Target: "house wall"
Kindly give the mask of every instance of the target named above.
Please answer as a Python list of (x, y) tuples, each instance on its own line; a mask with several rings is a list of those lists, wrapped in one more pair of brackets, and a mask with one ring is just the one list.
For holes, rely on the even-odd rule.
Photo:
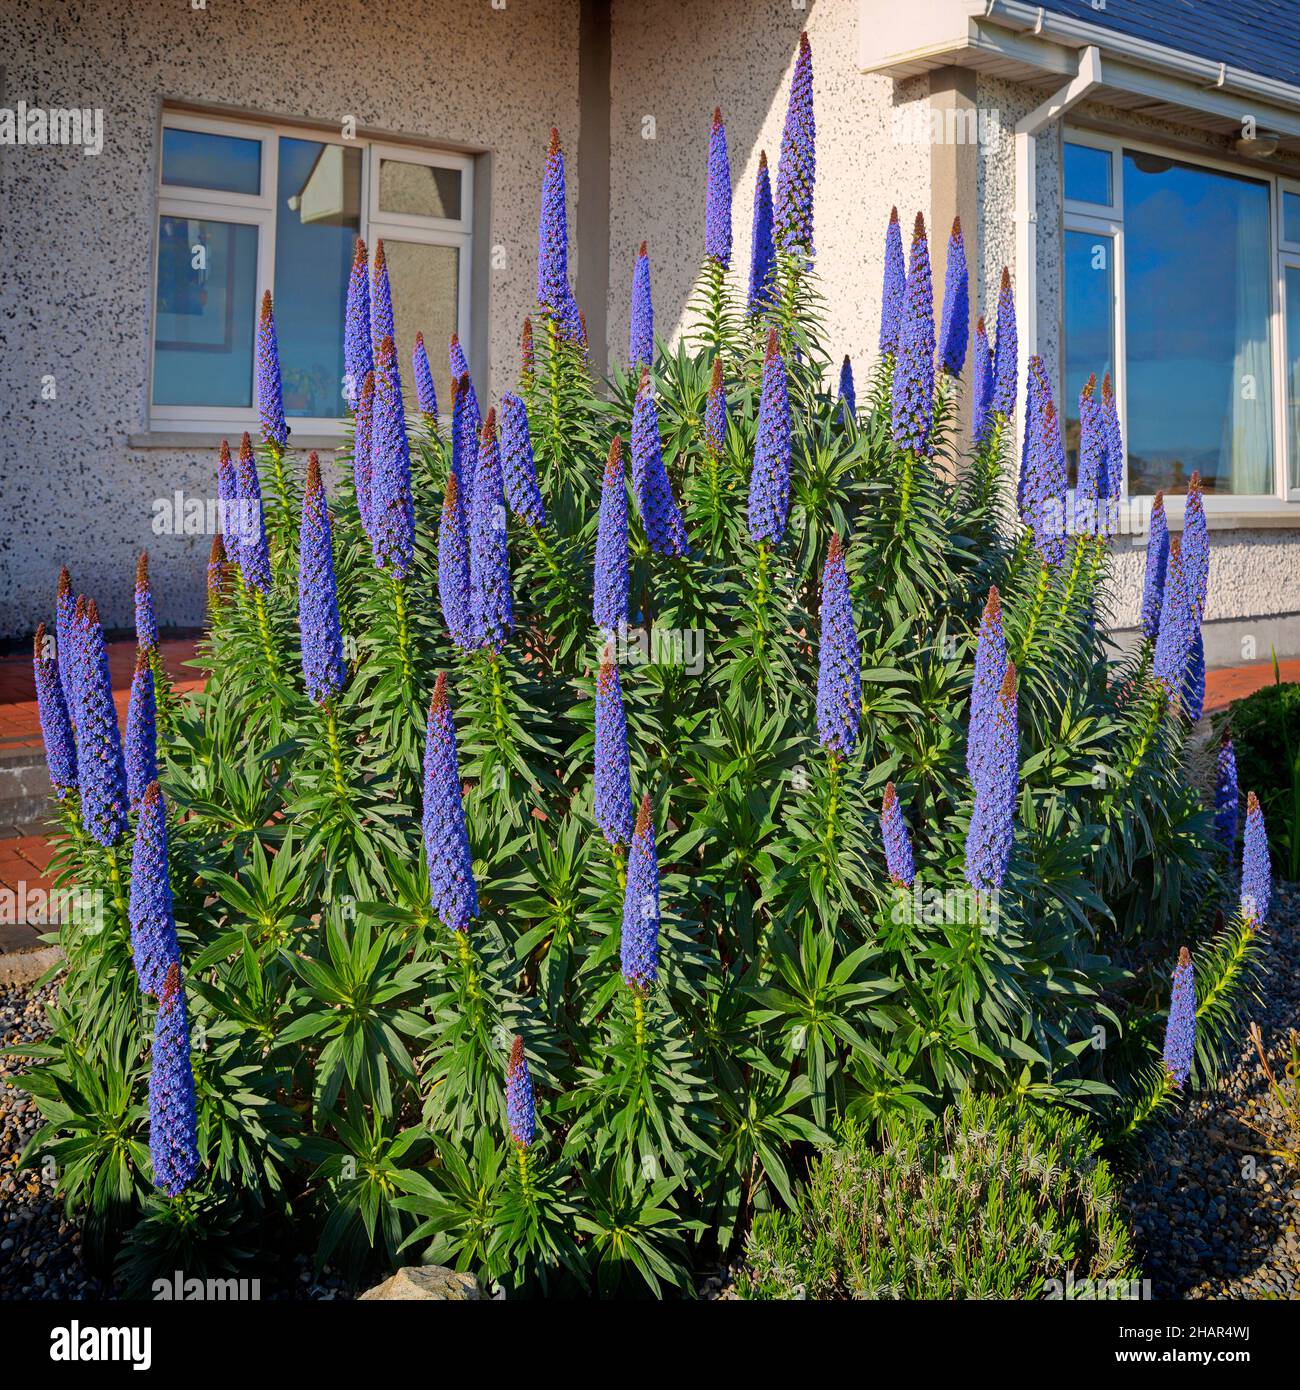
[[(150, 527), (156, 497), (213, 495), (213, 450), (130, 448), (127, 437), (146, 431), (158, 120), (165, 97), (336, 125), (350, 112), (363, 133), (404, 135), (490, 152), (489, 226), (476, 225), (476, 265), (491, 305), (488, 351), (493, 393), (513, 378), (519, 323), (533, 305), (538, 197), (549, 127), (558, 125), (569, 153), (571, 207), (577, 207), (579, 0), (511, 0), (503, 8), (460, 0), (315, 0), (308, 6), (273, 0), (210, 1), (200, 10), (183, 0), (134, 0), (128, 5), (49, 1), (35, 6), (5, 5), (0, 16), (0, 105), (103, 107), (105, 148), (96, 158), (69, 147), (0, 147), (0, 524), (0, 638), (20, 636), (51, 615), (58, 566), (69, 563), (77, 587), (97, 596), (107, 625), (129, 626), (134, 556), (149, 547), (160, 622), (171, 627), (202, 622), (204, 566), (211, 537), (154, 536)], [(42, 376), (54, 375), (56, 400), (42, 400)]]
[(851, 354), (860, 383), (877, 347), (884, 236), (891, 205), (897, 203), (908, 241), (915, 211), (930, 212), (930, 150), (926, 144), (894, 140), (894, 109), (925, 100), (928, 78), (897, 86), (889, 77), (860, 73), (857, 64), (857, 7), (852, 0), (816, 0), (755, 6), (752, 0), (713, 0), (707, 5), (680, 4), (678, 0), (612, 0), (609, 355), (623, 365), (627, 357), (632, 266), (641, 239), (648, 241), (657, 332), (673, 344), (690, 322), (687, 306), (703, 254), (705, 175), (712, 109), (720, 104), (727, 129), (733, 185), (733, 280), (741, 293), (747, 283), (753, 200), (760, 150), (766, 150), (775, 191), (782, 128), (800, 31), (808, 30), (812, 52), (817, 136), (817, 179), (814, 218), (817, 269), (825, 299), (825, 346), (834, 359)]
[[(1213, 665), (1267, 658), (1275, 646), (1280, 657), (1300, 653), (1300, 528), (1240, 525), (1211, 515), (1211, 561), (1205, 632), (1207, 659)], [(1092, 102), (1083, 102), (1062, 122), (1057, 120), (1040, 134), (1037, 148), (1039, 349), (1053, 381), (1058, 381), (1061, 358), (1063, 209), (1061, 175), (1062, 125), (1099, 120), (1132, 132), (1135, 138), (1196, 143), (1208, 154), (1223, 158), (1223, 144), (1202, 132)], [(1043, 93), (981, 75), (976, 93), (980, 107), (999, 112), (1003, 141), (980, 147), (979, 177), (981, 286), (981, 312), (986, 311), (996, 293), (998, 267), (1014, 263), (1014, 168), (1011, 133), (1017, 121), (1042, 101)], [(1109, 605), (1110, 625), (1121, 642), (1136, 630), (1145, 563), (1145, 536), (1117, 539)]]

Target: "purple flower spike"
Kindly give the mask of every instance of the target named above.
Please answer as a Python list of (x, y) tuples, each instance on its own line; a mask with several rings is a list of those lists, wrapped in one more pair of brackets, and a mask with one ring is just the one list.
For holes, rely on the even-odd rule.
[(769, 330), (762, 382), (755, 448), (748, 497), (749, 534), (756, 543), (778, 544), (785, 533), (788, 517), (792, 444), (791, 419), (785, 364), (779, 350), (777, 335), (775, 328)]
[(114, 846), (127, 828), (127, 795), (125, 767), (104, 637), (94, 599), (84, 604), (79, 600), (74, 619), (76, 635), (74, 650), (79, 667), (75, 685), (79, 695), (75, 718), (77, 762), (79, 775), (83, 829), (102, 847)]
[(195, 1092), (190, 1049), (190, 1035), (184, 988), (179, 963), (173, 961), (163, 988), (155, 1024), (149, 1085), (149, 1140), (154, 1185), (169, 1196), (177, 1196), (193, 1182), (199, 1170)]
[(973, 414), (972, 427), (973, 439), (978, 448), (988, 443), (992, 433), (993, 418), (991, 408), (993, 392), (993, 354), (989, 346), (984, 318), (980, 317), (977, 322), (974, 338), (973, 360), (972, 403)]
[(886, 232), (879, 340), (879, 350), (882, 355), (892, 355), (898, 352), (907, 282), (905, 259), (897, 208), (893, 206)]
[(935, 338), (930, 260), (923, 216), (918, 212), (915, 223), (892, 395), (892, 433), (895, 444), (920, 456), (929, 453), (933, 411)]
[(364, 379), (373, 369), (373, 351), (370, 308), (369, 269), (365, 242), (358, 237), (348, 283), (345, 316), (344, 348), (345, 396), (350, 407), (355, 408)]
[(999, 695), (1006, 673), (1008, 663), (999, 590), (994, 585), (989, 592), (978, 634), (970, 704), (966, 767), (973, 785), (978, 791), (986, 768), (980, 761), (980, 755), (988, 752), (990, 744), (989, 731), (996, 717)]
[(629, 588), (627, 499), (621, 440), (616, 434), (611, 444), (603, 476), (593, 581), (593, 620), (604, 631), (612, 633), (627, 624)]
[(542, 188), (538, 243), (537, 300), (556, 319), (566, 323), (572, 296), (568, 280), (567, 251), (568, 247), (565, 166), (557, 129), (552, 127)]
[(731, 180), (726, 133), (720, 108), (714, 108), (711, 127), (707, 168), (705, 229), (705, 255), (724, 269), (730, 268), (732, 249), (731, 206)]
[(813, 105), (813, 78), (810, 46), (806, 32), (800, 35), (800, 45), (792, 80), (781, 146), (776, 201), (777, 244), (783, 251), (813, 253), (813, 210), (815, 175), (815, 123)]
[(413, 353), (413, 378), (415, 385), (418, 410), (428, 419), (432, 428), (436, 429), (438, 417), (438, 410), (435, 386), (422, 333), (417, 331)]
[(1181, 544), (1178, 537), (1171, 537), (1169, 545), (1169, 555), (1153, 661), (1153, 676), (1165, 685), (1171, 699), (1181, 697), (1195, 638), (1195, 623), (1181, 555)]
[(948, 246), (944, 284), (944, 294), (938, 348), (941, 368), (950, 376), (960, 376), (965, 363), (969, 334), (969, 277), (962, 229), (959, 216), (954, 221)]
[(222, 439), (217, 467), (219, 518), (226, 555), (231, 564), (239, 566), (241, 561), (242, 525), (242, 506), (239, 491), (238, 477), (227, 439)]
[(449, 352), (453, 381), (453, 400), (451, 434), (452, 452), (452, 468), (456, 472), (468, 510), (472, 510), (472, 501), (474, 494), (474, 477), (482, 425), (479, 404), (468, 370), (456, 370), (457, 366), (464, 363), (465, 357), (458, 339), (454, 334)]
[(373, 279), (370, 306), (372, 347), (376, 367), (384, 338), (395, 337), (394, 316), (389, 275), (383, 240), (377, 240), (373, 269)]
[(373, 546), (374, 534), (371, 500), (373, 469), (373, 427), (375, 376), (373, 371), (368, 371), (363, 380), (357, 403), (354, 435), (353, 466), (354, 485), (359, 515), (364, 529)]
[(1055, 568), (1062, 564), (1066, 556), (1065, 515), (1068, 474), (1059, 418), (1054, 405), (1044, 386), (1044, 402), (1039, 414), (1040, 422), (1035, 445), (1031, 444), (1025, 490), (1025, 511), (1027, 523), (1033, 531), (1034, 541), (1043, 562)]
[(414, 556), (414, 512), (412, 496), (409, 448), (401, 384), (392, 336), (385, 336), (377, 351), (371, 435), (371, 472), (369, 494), (373, 558), (377, 568), (390, 570), (400, 580), (409, 574)]
[(1240, 906), (1242, 917), (1260, 927), (1266, 923), (1271, 899), (1271, 866), (1265, 820), (1256, 795), (1253, 791), (1248, 794), (1242, 854)]
[(594, 794), (594, 816), (607, 842), (611, 845), (629, 844), (633, 833), (633, 808), (626, 720), (618, 671), (612, 660), (611, 649), (608, 645), (603, 655), (597, 679), (595, 707)]
[(1076, 511), (1083, 534), (1091, 534), (1097, 530), (1098, 504), (1105, 501), (1109, 484), (1109, 465), (1103, 408), (1097, 397), (1097, 381), (1094, 373), (1083, 386), (1079, 400), (1080, 441), (1076, 495)]
[(449, 637), (463, 651), (473, 650), (480, 646), (474, 626), (470, 593), (469, 545), (467, 522), (455, 473), (449, 472), (444, 499), (438, 539), (439, 589), (440, 604)]
[(125, 763), (129, 801), (132, 809), (138, 808), (148, 788), (157, 779), (155, 682), (147, 651), (139, 649), (130, 690), (125, 739)]
[(260, 480), (249, 434), (244, 432), (239, 450), (236, 471), (238, 525), (240, 529), (239, 563), (246, 585), (263, 594), (271, 589), (271, 575), (262, 504)]
[(154, 604), (150, 586), (148, 568), (148, 551), (141, 553), (137, 561), (134, 594), (135, 627), (138, 647), (150, 652), (156, 652), (158, 645), (158, 630)]
[(965, 876), (971, 887), (981, 894), (997, 892), (1002, 886), (1012, 847), (1019, 777), (1017, 675), (1014, 663), (1008, 663), (995, 710), (984, 730), (971, 729), (971, 737), (980, 740), (974, 756), (980, 774), (975, 780), (975, 795), (965, 854)]
[(496, 649), (513, 626), (513, 614), (501, 458), (496, 432), (495, 411), (490, 409), (483, 428), (475, 479), (474, 504), (469, 518), (471, 611), (475, 632), (483, 644)]
[(1180, 1089), (1188, 1080), (1194, 1060), (1196, 1033), (1196, 998), (1193, 966), (1188, 948), (1182, 947), (1174, 970), (1163, 1054), (1164, 1064), (1175, 1085)]
[(467, 931), (469, 921), (478, 915), (479, 905), (465, 820), (455, 730), (447, 693), (445, 673), (438, 674), (429, 712), (424, 767), (424, 799), (422, 827), (430, 882), (431, 905), (443, 924), (453, 931)]
[(314, 450), (309, 458), (300, 529), (299, 600), (298, 606), (302, 663), (308, 699), (317, 704), (323, 703), (343, 689), (346, 671), (343, 652), (332, 545), (332, 529), (328, 503), (321, 479), (318, 455)]
[(773, 202), (766, 152), (761, 151), (754, 198), (751, 245), (751, 259), (747, 301), (748, 313), (757, 316), (772, 305), (774, 291), (775, 255), (773, 233)]
[(59, 681), (69, 720), (73, 720), (77, 701), (74, 680), (77, 668), (74, 647), (74, 627), (75, 601), (68, 569), (65, 565), (60, 571), (57, 585), (56, 602), (55, 656), (57, 663)]
[(1016, 400), (1018, 344), (1014, 297), (1009, 270), (1003, 267), (996, 311), (996, 339), (994, 347), (994, 384), (992, 404), (992, 413), (1009, 418), (1014, 414)]
[(286, 447), (289, 433), (284, 413), (282, 394), (281, 372), (271, 293), (267, 289), (262, 298), (256, 342), (256, 382), (258, 405), (263, 439), (282, 451)]
[(1150, 515), (1143, 591), (1140, 611), (1141, 625), (1147, 638), (1155, 639), (1158, 633), (1170, 550), (1170, 539), (1164, 509), (1164, 495), (1162, 490), (1156, 494)]
[(728, 421), (728, 414), (721, 357), (715, 357), (712, 367), (710, 388), (706, 404), (704, 430), (706, 452), (716, 459), (725, 452)]
[(133, 960), (141, 990), (157, 997), (161, 996), (169, 970), (180, 959), (177, 941), (169, 867), (166, 805), (157, 782), (153, 780), (143, 793), (133, 849), (128, 912)]
[(663, 556), (683, 556), (688, 553), (686, 532), (663, 462), (657, 410), (648, 368), (643, 368), (635, 400), (632, 423), (632, 480), (639, 507), (642, 525), (651, 549)]
[(226, 599), (228, 588), (229, 567), (222, 535), (218, 532), (213, 538), (207, 568), (206, 585), (210, 618), (215, 618)]
[(537, 527), (546, 525), (546, 514), (539, 487), (526, 407), (522, 399), (514, 394), (505, 394), (501, 400), (501, 428), (500, 443), (505, 491), (511, 512), (527, 525)]
[(1027, 365), (1023, 436), (1017, 490), (1017, 505), (1022, 521), (1030, 526), (1028, 495), (1031, 485), (1031, 471), (1037, 460), (1038, 441), (1041, 435), (1043, 406), (1050, 393), (1043, 370), (1041, 357), (1035, 355), (1030, 357)]
[(634, 267), (632, 283), (629, 349), (629, 370), (635, 374), (641, 367), (653, 364), (654, 348), (653, 313), (647, 245), (644, 240), (640, 246)]
[(842, 363), (839, 381), (839, 399), (841, 406), (841, 420), (846, 426), (856, 418), (856, 393), (851, 358), (846, 354)]
[(1239, 789), (1234, 747), (1230, 737), (1225, 734), (1219, 749), (1216, 766), (1215, 805), (1214, 825), (1217, 836), (1230, 855), (1235, 846), (1239, 815)]
[(1183, 565), (1194, 613), (1198, 623), (1203, 619), (1207, 596), (1210, 558), (1208, 524), (1204, 507), (1200, 473), (1194, 471), (1190, 480), (1186, 498), (1181, 546)]
[(659, 873), (655, 836), (649, 796), (645, 795), (641, 801), (629, 850), (621, 939), (621, 963), (624, 980), (633, 990), (650, 991), (658, 980), (660, 915), (659, 890)]
[(885, 788), (880, 819), (881, 831), (888, 871), (892, 882), (909, 889), (913, 886), (915, 879), (914, 857), (908, 829), (898, 802), (894, 784), (891, 780)]
[(506, 1076), (507, 1119), (512, 1140), (524, 1149), (534, 1142), (536, 1132), (535, 1121), (535, 1102), (531, 1077), (524, 1049), (522, 1037), (516, 1036), (513, 1041)]
[(1199, 721), (1204, 711), (1206, 672), (1202, 631), (1200, 625), (1194, 621), (1193, 638), (1182, 693), (1183, 707), (1188, 719), (1193, 722)]
[(39, 716), (49, 776), (58, 798), (62, 799), (68, 790), (77, 787), (77, 763), (74, 736), (60, 679), (60, 663), (56, 658), (45, 655), (47, 641), (45, 625), (41, 623), (36, 629), (34, 645), (34, 673)]
[(1102, 406), (1103, 426), (1106, 442), (1107, 464), (1106, 496), (1108, 504), (1104, 516), (1106, 534), (1114, 534), (1119, 525), (1119, 505), (1123, 490), (1124, 458), (1122, 436), (1119, 421), (1117, 403), (1108, 372), (1102, 381)]
[(819, 742), (835, 755), (850, 756), (856, 746), (861, 718), (861, 664), (845, 562), (838, 535), (833, 533), (823, 574), (816, 712)]

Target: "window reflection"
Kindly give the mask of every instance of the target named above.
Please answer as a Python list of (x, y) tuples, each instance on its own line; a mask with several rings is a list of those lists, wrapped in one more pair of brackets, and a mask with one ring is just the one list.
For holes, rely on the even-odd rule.
[(1079, 231), (1066, 231), (1064, 246), (1064, 367), (1064, 398), (1060, 405), (1065, 423), (1065, 439), (1071, 487), (1076, 481), (1080, 430), (1078, 405), (1080, 393), (1089, 376), (1095, 373), (1099, 384), (1107, 372), (1114, 373), (1114, 239), (1109, 235)]

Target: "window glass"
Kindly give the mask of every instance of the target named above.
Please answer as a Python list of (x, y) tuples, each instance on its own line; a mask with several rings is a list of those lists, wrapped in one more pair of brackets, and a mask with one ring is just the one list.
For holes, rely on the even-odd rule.
[(261, 142), (257, 140), (189, 130), (165, 128), (163, 132), (162, 181), (164, 185), (190, 187), (257, 196), (260, 191)]
[(1289, 488), (1300, 489), (1300, 268), (1292, 266), (1285, 270), (1285, 297), (1287, 356), (1287, 421), (1289, 472)]
[(1109, 151), (1066, 141), (1064, 148), (1064, 175), (1065, 197), (1069, 200), (1089, 203), (1107, 207), (1113, 204), (1111, 172), (1112, 159)]
[(343, 333), (349, 268), (360, 227), (362, 154), (360, 149), (285, 136), (279, 140), (277, 182), (275, 259), (273, 292), (286, 416), (336, 417), (342, 413)]
[(414, 405), (414, 389), (410, 373), (416, 331), (423, 332), (441, 413), (450, 411), (450, 370), (447, 353), (451, 335), (458, 330), (459, 254), (456, 247), (402, 241), (383, 237), (394, 305), (396, 349), (409, 404)]
[(257, 227), (229, 222), (165, 215), (159, 218), (153, 397), (155, 404), (249, 408), (252, 404), (252, 373), (257, 271)]
[(1283, 192), (1283, 236), (1286, 241), (1300, 245), (1300, 193)]
[(1114, 374), (1114, 238), (1108, 235), (1074, 230), (1064, 233), (1064, 397), (1062, 408), (1071, 487), (1076, 482), (1079, 441), (1079, 396), (1090, 375), (1096, 374), (1099, 385), (1107, 372)]
[(459, 170), (383, 158), (379, 162), (378, 206), (382, 212), (455, 220), (461, 219), (461, 175)]
[(1160, 488), (1182, 493), (1193, 471), (1200, 471), (1207, 494), (1258, 495), (1273, 492), (1270, 318), (1271, 280), (1269, 189), (1264, 183), (1182, 164), (1167, 157), (1125, 151), (1124, 167), (1127, 447), (1130, 493), (1150, 495)]

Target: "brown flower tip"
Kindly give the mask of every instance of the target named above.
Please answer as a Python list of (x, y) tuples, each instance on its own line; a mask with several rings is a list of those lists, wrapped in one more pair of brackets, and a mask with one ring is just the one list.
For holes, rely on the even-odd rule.
[(1152, 507), (1152, 513), (1153, 517), (1157, 513), (1163, 513), (1164, 507), (1164, 493), (1162, 489), (1156, 493)]
[(621, 436), (616, 434), (612, 439), (607, 458), (606, 467), (606, 474), (611, 480), (615, 477), (621, 477), (623, 473), (622, 450)]
[(548, 149), (548, 159), (555, 159), (560, 153), (560, 139), (557, 127), (552, 127), (550, 131), (550, 137)]
[(883, 795), (882, 806), (882, 810), (887, 812), (896, 804), (897, 800), (895, 785), (892, 781), (888, 781)]
[(424, 341), (422, 331), (417, 331), (415, 338), (415, 345), (422, 347), (424, 346)]
[(646, 257), (648, 253), (647, 250), (647, 241), (643, 240), (640, 244), (638, 255), (639, 258)]
[(1056, 417), (1056, 408), (1054, 402), (1049, 400), (1045, 403), (1043, 417), (1045, 423), (1054, 421)]
[(372, 370), (367, 372), (363, 380), (362, 386), (358, 401), (358, 415), (369, 414), (372, 408), (375, 385), (374, 372)]
[(487, 415), (483, 423), (482, 438), (484, 442), (490, 442), (495, 433), (496, 427), (496, 423), (495, 406), (488, 410)]
[(715, 106), (712, 117), (712, 130), (716, 131), (722, 124), (722, 114), (719, 106)]
[(1171, 559), (1181, 562), (1181, 536), (1177, 535), (1171, 535), (1169, 543)]
[(154, 779), (148, 785), (144, 794), (143, 801), (143, 806), (151, 808), (157, 804), (160, 799), (161, 793), (158, 781)]
[(98, 625), (100, 621), (96, 600), (92, 598), (87, 601), (85, 609), (85, 618), (87, 623), (92, 626)]
[(581, 340), (584, 345), (587, 341), (588, 336), (587, 331), (587, 323), (584, 310), (579, 309), (578, 315)]
[(1103, 377), (1101, 391), (1104, 400), (1109, 400), (1113, 395), (1113, 390), (1110, 373), (1106, 372)]
[(890, 224), (895, 224), (899, 222), (899, 214), (896, 206), (892, 206), (889, 220)]
[(376, 248), (374, 260), (374, 275), (377, 280), (380, 270), (386, 266), (386, 258), (383, 239), (379, 239), (376, 243)]
[(395, 346), (392, 334), (386, 334), (381, 341), (379, 345), (378, 356), (381, 360), (386, 360), (395, 358)]
[(530, 316), (526, 316), (523, 322), (523, 326), (521, 336), (521, 343), (526, 353), (531, 353), (533, 346), (533, 328)]
[(209, 567), (221, 566), (225, 564), (227, 559), (223, 538), (221, 532), (217, 531), (214, 536), (210, 549), (209, 562)]
[(984, 611), (984, 619), (991, 620), (1001, 615), (1001, 606), (1000, 593), (996, 585), (990, 587)]
[(67, 567), (63, 566), (60, 570), (57, 588), (57, 595), (61, 599), (71, 591), (71, 584), (70, 575)]
[(367, 259), (367, 251), (366, 244), (362, 238), (358, 237), (355, 239), (353, 266), (364, 265)]
[(273, 310), (271, 291), (268, 289), (264, 291), (261, 302), (260, 317), (263, 322), (267, 320), (272, 316)]
[(956, 240), (961, 238), (962, 234), (960, 217), (959, 215), (954, 217), (953, 225), (951, 230), (950, 239)]
[(459, 379), (459, 392), (463, 394), (467, 393), (469, 389), (470, 381), (468, 372), (462, 373)]
[(634, 837), (643, 837), (651, 826), (651, 808), (649, 794), (645, 793), (641, 801), (636, 820), (634, 832)]
[(222, 438), (219, 450), (219, 466), (229, 465), (231, 461), (231, 453), (228, 439)]
[(985, 319), (982, 315), (977, 319), (976, 330), (977, 333), (987, 337)]
[(440, 714), (447, 709), (448, 701), (445, 672), (440, 672), (436, 680), (433, 694), (431, 699), (430, 712), (431, 717), (435, 714)]
[(833, 531), (828, 550), (828, 564), (832, 563), (841, 557), (843, 551), (840, 539), (837, 532)]
[(1260, 811), (1260, 805), (1255, 791), (1249, 791), (1247, 797), (1247, 815), (1256, 813)]
[(138, 676), (150, 666), (149, 654), (146, 648), (138, 648), (134, 670), (134, 674)]
[(1189, 483), (1187, 496), (1189, 501), (1192, 497), (1201, 493), (1202, 489), (1202, 480), (1198, 469), (1192, 473)]
[(78, 595), (76, 602), (74, 612), (75, 621), (81, 625), (86, 621), (87, 603), (84, 595)]
[(768, 160), (765, 150), (760, 150), (759, 167), (761, 169), (766, 169), (768, 166)]
[(245, 431), (242, 435), (239, 451), (241, 461), (251, 459), (252, 455), (252, 446), (249, 432)]
[(444, 512), (450, 512), (455, 506), (458, 500), (459, 486), (455, 472), (449, 471), (444, 497)]
[(810, 45), (807, 32), (803, 31), (800, 36), (800, 51), (801, 55), (807, 55), (810, 51)]
[(926, 236), (926, 228), (923, 213), (918, 211), (914, 222), (913, 241), (923, 240)]
[[(181, 993), (181, 978), (179, 962), (173, 961), (169, 967), (166, 975), (160, 996), (160, 1008), (164, 1011), (170, 1010)], [(157, 787), (155, 782), (151, 787)]]
[(1014, 662), (1009, 661), (999, 692), (999, 700), (1006, 703), (1015, 698), (1017, 690), (1018, 676)]
[(715, 356), (712, 366), (710, 392), (715, 395), (723, 391), (723, 370), (721, 356)]
[(777, 330), (772, 326), (769, 331), (766, 348), (766, 357), (769, 361), (779, 353)]
[(314, 493), (322, 487), (318, 453), (313, 450), (309, 455), (306, 480), (306, 489), (308, 493)]
[(43, 650), (45, 642), (46, 627), (44, 622), (40, 622), (37, 626), (34, 637), (34, 656), (35, 660), (40, 661), (44, 659), (44, 655)]
[(518, 1071), (524, 1062), (524, 1047), (522, 1037), (517, 1035), (513, 1038), (509, 1060), (509, 1068), (512, 1073)]
[(650, 374), (648, 364), (642, 367), (637, 389), (638, 393), (648, 388)]
[(602, 651), (597, 679), (598, 692), (603, 695), (608, 694), (613, 684), (614, 674), (613, 647), (612, 643), (606, 643)]
[(137, 590), (148, 589), (149, 585), (148, 552), (143, 550), (138, 557), (135, 575), (135, 586)]
[(1097, 384), (1096, 373), (1090, 374), (1090, 376), (1083, 389), (1082, 395), (1087, 398), (1091, 399), (1096, 392)]
[(450, 338), (450, 347), (453, 349), (459, 345), (459, 340), (458, 333), (453, 332)]
[(1011, 279), (1008, 267), (1004, 266), (1001, 271), (1000, 284), (1000, 288), (1004, 290), (1009, 289), (1011, 285)]
[(1191, 963), (1191, 959), (1189, 950), (1186, 946), (1182, 946), (1179, 951), (1178, 960), (1178, 965), (1183, 968)]

